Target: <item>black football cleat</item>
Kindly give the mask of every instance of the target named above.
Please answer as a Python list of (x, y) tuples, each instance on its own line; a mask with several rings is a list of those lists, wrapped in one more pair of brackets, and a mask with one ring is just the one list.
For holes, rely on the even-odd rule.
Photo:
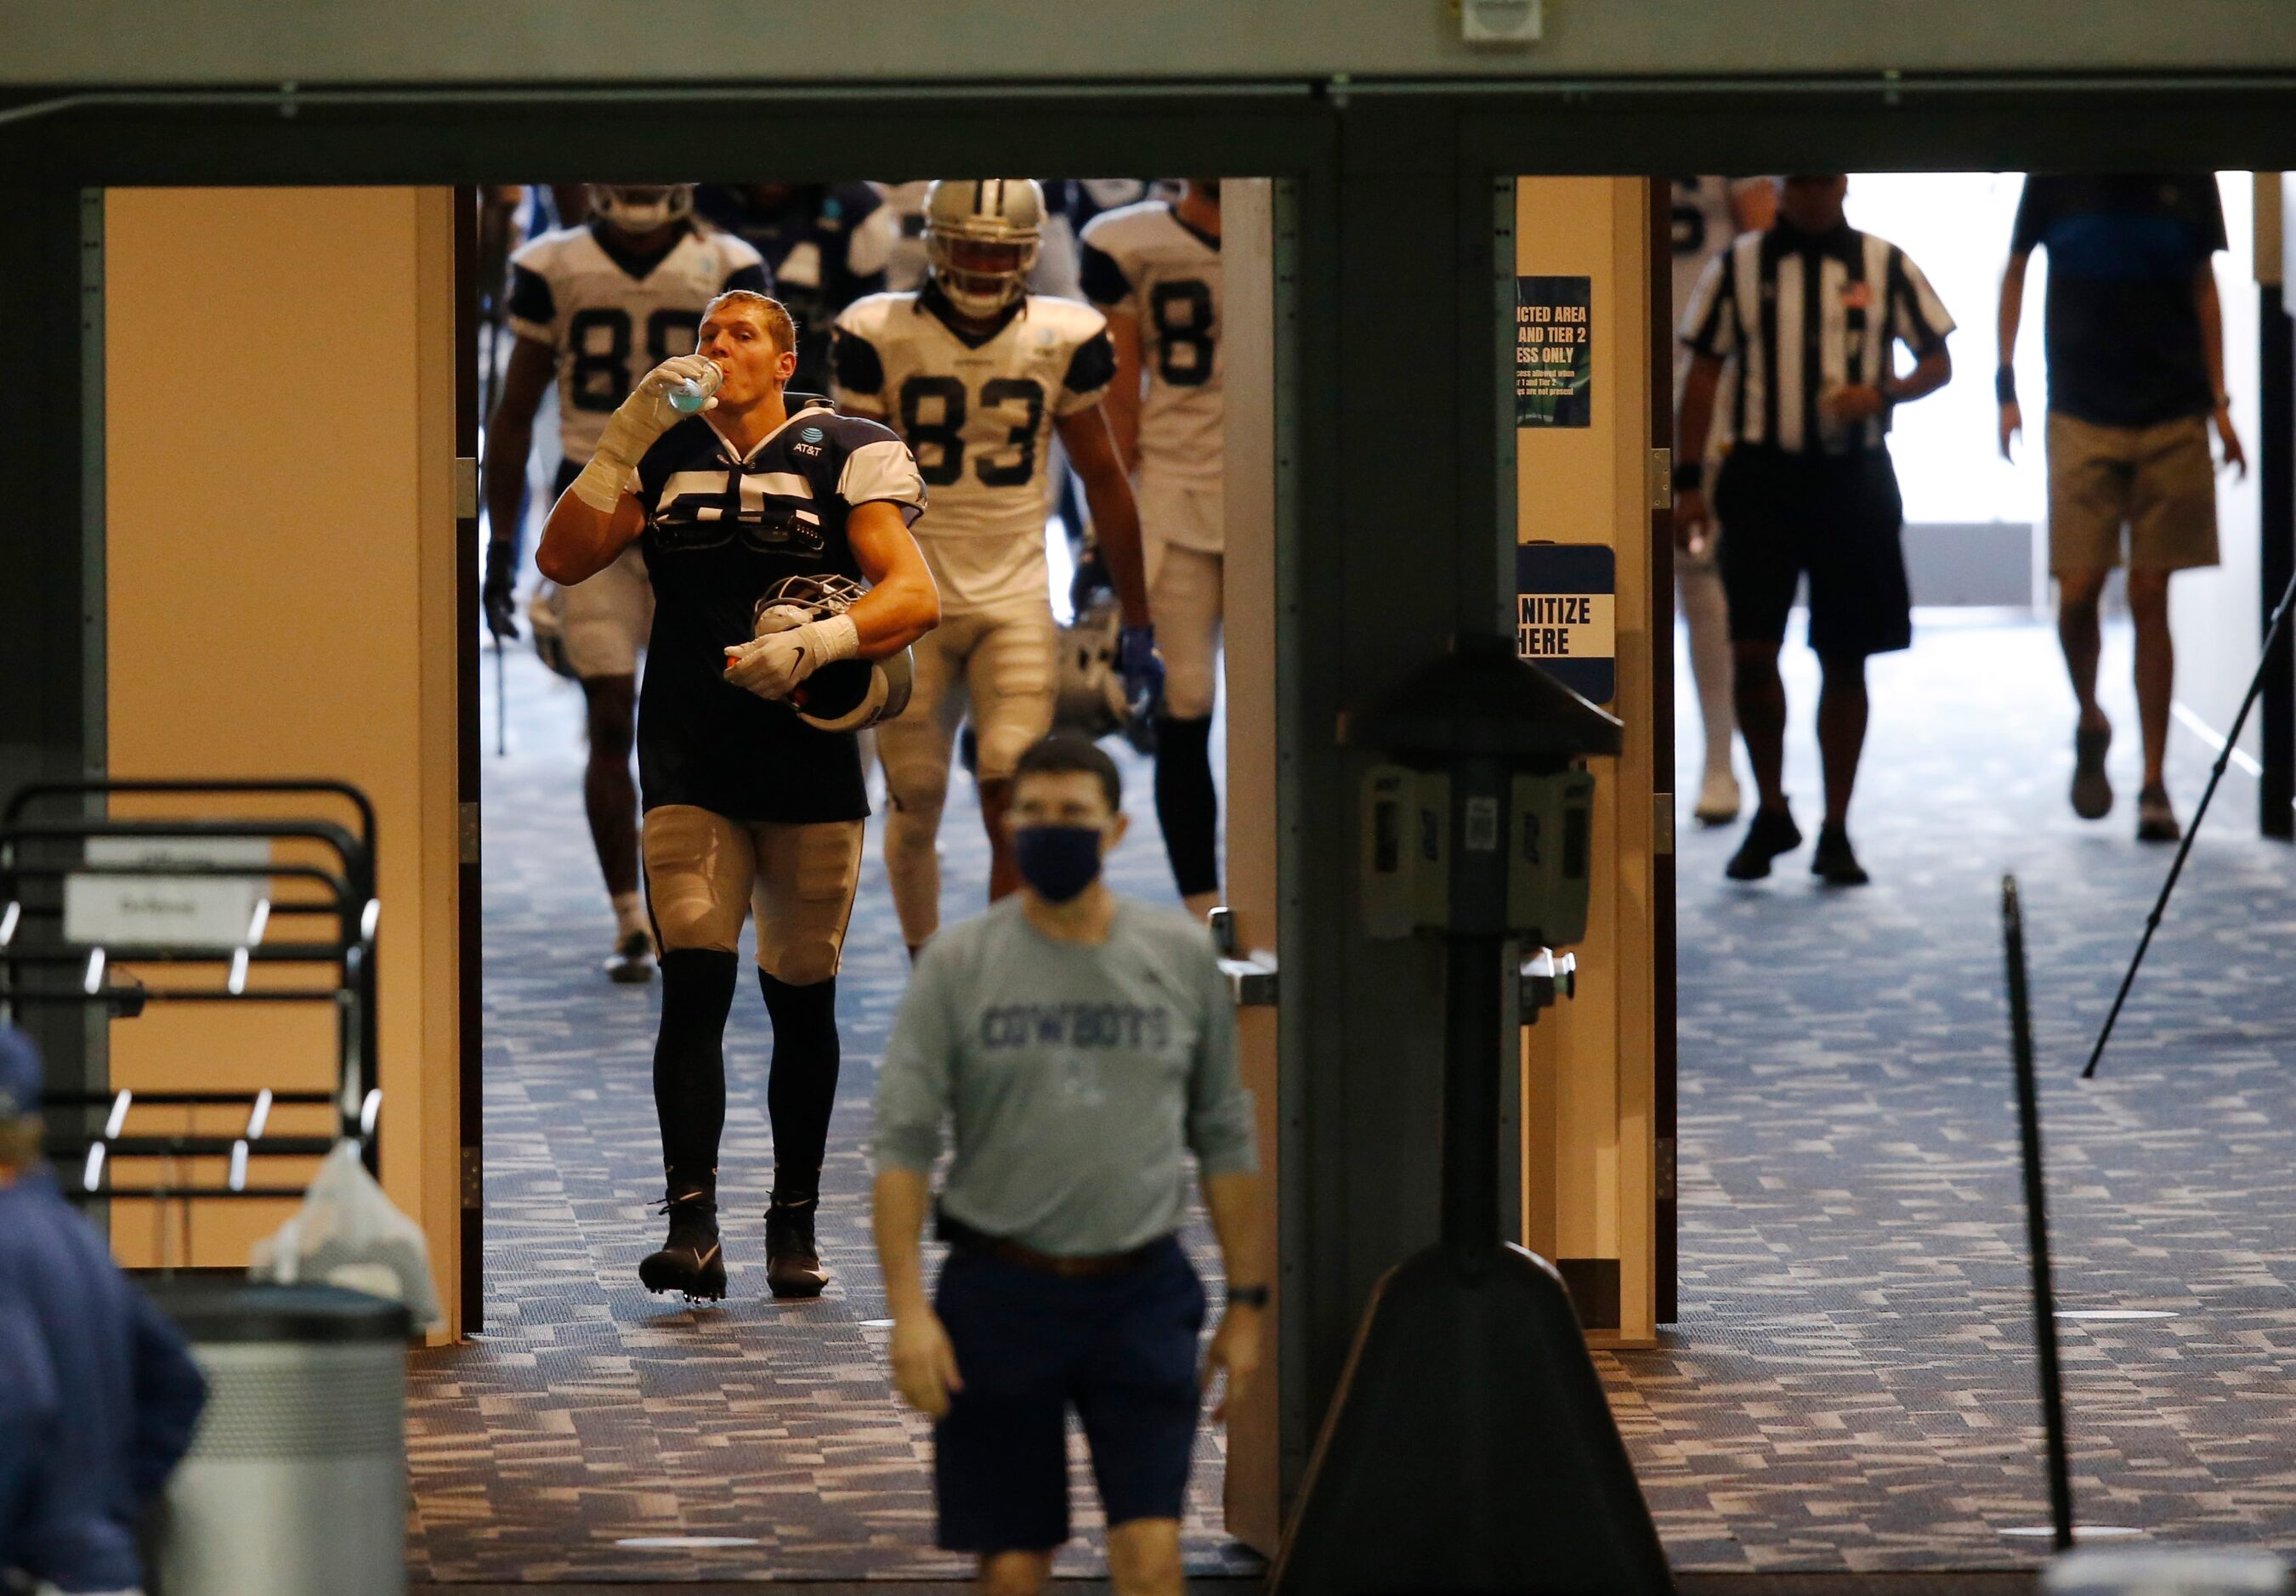
[(722, 1299), (726, 1296), (727, 1281), (714, 1201), (707, 1193), (696, 1192), (666, 1200), (656, 1211), (669, 1216), (668, 1236), (662, 1248), (643, 1259), (638, 1269), (642, 1283), (653, 1293), (681, 1292), (689, 1301)]
[(767, 1283), (772, 1295), (778, 1298), (812, 1298), (820, 1296), (829, 1277), (821, 1262), (816, 1239), (815, 1223), (818, 1199), (792, 1203), (774, 1202), (766, 1214), (767, 1271)]

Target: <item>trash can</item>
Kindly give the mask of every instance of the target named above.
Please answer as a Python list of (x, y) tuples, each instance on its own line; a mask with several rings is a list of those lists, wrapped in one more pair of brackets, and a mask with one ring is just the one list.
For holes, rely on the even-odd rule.
[(399, 1596), (406, 1591), (405, 1540), (408, 1493), (404, 1441), (406, 1351), (411, 1325), (407, 1310), (395, 1302), (331, 1286), (157, 1282), (149, 1294), (182, 1330), (209, 1384), (209, 1399), (190, 1452), (168, 1487), (158, 1524), (152, 1570), (159, 1596), (250, 1596), (258, 1592), (329, 1592), (331, 1596)]

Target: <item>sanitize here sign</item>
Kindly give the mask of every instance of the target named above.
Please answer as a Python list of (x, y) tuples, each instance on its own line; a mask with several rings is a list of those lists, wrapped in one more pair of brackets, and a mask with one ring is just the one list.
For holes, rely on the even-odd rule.
[(1616, 692), (1615, 552), (1604, 545), (1530, 544), (1517, 547), (1517, 638), (1519, 656), (1540, 667), (1593, 703), (1610, 703)]

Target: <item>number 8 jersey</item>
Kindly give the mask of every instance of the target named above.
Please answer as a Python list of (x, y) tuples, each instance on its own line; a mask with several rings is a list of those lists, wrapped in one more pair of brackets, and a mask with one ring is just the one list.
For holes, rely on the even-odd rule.
[(914, 528), (939, 585), (945, 615), (1050, 604), (1045, 544), (1054, 422), (1099, 404), (1114, 372), (1114, 354), (1102, 314), (1081, 303), (1047, 296), (1026, 295), (985, 339), (958, 331), (937, 288), (870, 296), (853, 303), (836, 320), (832, 357), (834, 397), (840, 411), (883, 421), (909, 446), (931, 494), (930, 506)]
[(701, 228), (689, 222), (666, 254), (650, 259), (632, 255), (613, 231), (600, 224), (553, 230), (514, 252), (507, 320), (515, 335), (550, 346), (556, 351), (562, 453), (576, 469), (591, 458), (608, 419), (645, 373), (665, 359), (693, 351), (701, 309), (719, 292), (731, 288), (769, 292), (770, 283), (758, 251), (740, 238)]
[(1218, 241), (1182, 222), (1169, 203), (1158, 199), (1105, 212), (1088, 224), (1082, 235), (1082, 282), (1088, 298), (1105, 309), (1134, 315), (1139, 329), (1141, 362), (1147, 377), (1141, 411), (1138, 445), (1141, 476), (1194, 484), (1219, 482), (1224, 453), (1224, 394), (1218, 348), (1222, 269)]

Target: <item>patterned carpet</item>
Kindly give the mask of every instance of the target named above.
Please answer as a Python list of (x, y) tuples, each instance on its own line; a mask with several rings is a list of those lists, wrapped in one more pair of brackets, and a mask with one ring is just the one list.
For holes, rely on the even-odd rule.
[[(1998, 877), (2016, 871), (2026, 901), (2059, 1293), (2067, 1309), (2161, 1311), (2172, 1318), (2068, 1323), (2063, 1337), (2079, 1516), (2169, 1540), (2296, 1545), (2296, 1101), (2289, 1073), (2296, 1008), (2284, 972), (2296, 932), (2290, 853), (2256, 838), (2253, 783), (2229, 774), (2095, 1082), (2076, 1079), (2174, 851), (2131, 842), (2136, 752), (2125, 634), (2108, 641), (2106, 706), (2123, 728), (2111, 763), (2122, 801), (2109, 821), (2085, 825), (2066, 806), (2071, 701), (2050, 633), (2037, 627), (1938, 627), (1874, 672), (1874, 739), (1851, 830), (1876, 885), (1844, 894), (1819, 888), (1797, 855), (1759, 887), (1721, 878), (1737, 832), (1683, 831), (1680, 846), (1682, 1318), (1670, 1347), (1602, 1361), (1644, 1487), (1677, 1567), (1753, 1569), (1997, 1567), (2030, 1553), (2004, 1529), (2045, 1523), (1998, 922)], [(1819, 792), (1808, 726), (1816, 673), (1798, 647), (1788, 654), (1794, 714), (1789, 784), (1809, 830)], [(2212, 756), (2179, 730), (2170, 785), (2188, 818)]]
[[(487, 652), (484, 777), (486, 1020), (487, 1333), (467, 1346), (417, 1355), (411, 1392), (410, 1458), (416, 1497), (410, 1566), (438, 1582), (946, 1577), (969, 1566), (932, 1550), (929, 1427), (895, 1403), (884, 1368), (889, 1328), (866, 1231), (865, 1136), (875, 1069), (907, 970), (873, 832), (839, 991), (844, 1062), (824, 1182), (822, 1249), (834, 1279), (820, 1301), (777, 1305), (764, 1290), (762, 1220), (771, 1166), (764, 1090), (770, 1032), (752, 978), (745, 974), (727, 1038), (730, 1095), (720, 1188), (733, 1289), (724, 1306), (697, 1311), (638, 1286), (636, 1263), (660, 1243), (660, 1166), (650, 1076), (659, 987), (615, 988), (599, 972), (613, 929), (580, 809), (581, 696), (521, 650), (509, 653), (510, 754), (495, 757), (493, 654)], [(1260, 1566), (1220, 1530), (1221, 1434), (1208, 1425), (1193, 1486), (1185, 1547), (1192, 1570), (1215, 1574)], [(1110, 872), (1122, 891), (1175, 903), (1143, 762), (1128, 760), (1128, 806), (1137, 827)], [(970, 786), (959, 775), (944, 828), (947, 916), (972, 913), (986, 878), (986, 851)], [(1066, 1574), (1103, 1571), (1095, 1506), (1080, 1468)], [(621, 1544), (696, 1536), (742, 1543), (701, 1549)], [(1201, 1232), (1193, 1239), (1207, 1273), (1215, 1256)]]
[[(2029, 911), (2062, 1293), (2069, 1308), (2163, 1311), (2173, 1317), (2065, 1327), (2077, 1494), (2084, 1519), (2180, 1540), (2296, 1544), (2296, 1105), (2280, 1054), (2295, 1019), (2276, 956), (2296, 928), (2288, 853), (2254, 839), (2252, 785), (2231, 776), (2096, 1084), (2073, 1080), (2169, 859), (2128, 841), (2134, 714), (2112, 759), (2124, 802), (2111, 821), (2086, 827), (2064, 808), (2070, 703), (2049, 634), (2033, 627), (1940, 628), (1875, 671), (1874, 747), (1853, 828), (1874, 887), (1828, 895), (1792, 859), (1758, 888), (1720, 879), (1734, 832), (1681, 835), (1683, 1319), (1669, 1347), (1599, 1361), (1677, 1567), (1714, 1572), (2007, 1567), (2037, 1554), (2002, 1530), (2044, 1522), (1997, 921), (1998, 875), (2019, 872)], [(578, 698), (514, 654), (510, 757), (487, 760), (488, 1336), (417, 1360), (412, 1436), (416, 1576), (448, 1582), (947, 1578), (958, 1566), (931, 1551), (925, 1429), (896, 1409), (883, 1374), (884, 1327), (859, 1207), (865, 1100), (904, 970), (873, 846), (840, 992), (848, 1066), (832, 1142), (825, 1251), (838, 1279), (823, 1302), (778, 1308), (761, 1294), (766, 1026), (754, 998), (737, 1005), (726, 1158), (734, 1297), (714, 1313), (670, 1306), (636, 1286), (659, 1179), (648, 1076), (656, 996), (610, 988), (596, 973), (610, 929), (578, 813)], [(1219, 1532), (1217, 1445), (1201, 1453), (1186, 1542), (1197, 1574), (1254, 1567)], [(1169, 896), (1144, 775), (1136, 769), (1120, 886)], [(1816, 820), (1808, 665), (1789, 655), (1802, 820)], [(955, 798), (946, 838), (954, 904), (982, 872), (969, 794)], [(2171, 781), (2187, 814), (2206, 773), (2202, 750), (2185, 738)], [(625, 1548), (623, 1539), (707, 1535), (751, 1543), (701, 1551)], [(1063, 1558), (1063, 1572), (1099, 1572), (1088, 1536)], [(2114, 638), (2105, 668), (2126, 698), (2126, 637)]]

